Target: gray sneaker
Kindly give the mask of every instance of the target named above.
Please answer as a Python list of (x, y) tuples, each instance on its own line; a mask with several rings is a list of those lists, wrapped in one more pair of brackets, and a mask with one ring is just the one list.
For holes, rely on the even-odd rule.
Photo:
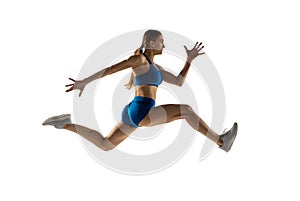
[(42, 125), (51, 125), (59, 129), (63, 129), (63, 128), (65, 124), (69, 124), (72, 123), (71, 120), (71, 115), (69, 114), (62, 114), (64, 115), (54, 116), (49, 118), (42, 123)]
[(225, 133), (220, 136), (222, 137), (220, 137), (223, 143), (223, 144), (220, 148), (227, 152), (229, 152), (236, 137), (238, 129), (238, 124), (236, 123), (234, 123), (233, 127), (228, 131)]

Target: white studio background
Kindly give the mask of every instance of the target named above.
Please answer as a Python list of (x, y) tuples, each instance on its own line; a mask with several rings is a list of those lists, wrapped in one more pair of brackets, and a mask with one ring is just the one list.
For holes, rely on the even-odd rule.
[[(300, 36), (299, 23), (299, 7), (296, 1), (185, 1), (178, 3), (162, 1), (78, 1), (11, 1), (0, 2), (0, 16), (1, 116), (1, 129), (0, 152), (1, 156), (0, 177), (0, 200), (120, 200), (251, 200), (258, 199), (299, 200), (297, 184), (300, 178), (299, 171), (299, 150), (297, 146), (300, 141), (298, 123), (300, 108), (299, 88), (300, 82), (298, 78)], [(205, 51), (216, 67), (222, 80), (226, 97), (226, 119), (224, 127), (229, 128), (235, 120), (239, 123), (239, 133), (231, 152), (227, 154), (217, 148), (203, 161), (197, 160), (205, 138), (199, 135), (191, 148), (178, 163), (161, 172), (145, 176), (129, 176), (114, 172), (100, 165), (83, 148), (77, 136), (69, 132), (41, 126), (42, 122), (49, 116), (72, 112), (73, 93), (64, 93), (64, 85), (68, 83), (67, 77), (76, 77), (82, 65), (90, 54), (101, 44), (114, 37), (126, 32), (148, 28), (168, 30), (181, 34), (195, 41), (204, 41)], [(196, 111), (209, 122), (210, 115), (208, 110)], [(113, 81), (118, 77), (106, 77), (106, 82)], [(174, 70), (179, 71), (181, 66), (176, 66)]]

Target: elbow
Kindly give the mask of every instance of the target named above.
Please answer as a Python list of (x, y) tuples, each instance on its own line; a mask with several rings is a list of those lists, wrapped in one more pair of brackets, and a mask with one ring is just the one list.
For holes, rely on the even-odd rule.
[(177, 81), (176, 85), (181, 87), (183, 85), (184, 81), (184, 79), (180, 78), (178, 78)]
[(104, 71), (102, 75), (102, 77), (106, 77), (105, 76), (113, 74), (112, 69), (112, 67), (106, 67), (108, 68), (104, 69)]

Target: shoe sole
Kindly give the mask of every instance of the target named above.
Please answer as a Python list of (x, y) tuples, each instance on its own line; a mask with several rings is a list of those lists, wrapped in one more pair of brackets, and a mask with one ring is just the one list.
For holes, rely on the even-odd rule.
[(46, 120), (41, 124), (44, 125), (48, 125), (54, 121), (62, 121), (68, 118), (71, 118), (71, 115), (69, 114), (64, 114), (62, 115), (51, 117)]

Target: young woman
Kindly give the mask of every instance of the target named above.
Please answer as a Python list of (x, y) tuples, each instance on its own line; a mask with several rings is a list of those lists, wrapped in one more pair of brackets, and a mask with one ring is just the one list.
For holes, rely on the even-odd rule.
[(167, 123), (179, 119), (185, 119), (190, 126), (201, 133), (214, 142), (222, 149), (227, 152), (230, 150), (237, 133), (237, 123), (235, 123), (231, 129), (220, 136), (207, 126), (207, 125), (193, 110), (189, 105), (183, 104), (171, 104), (155, 106), (156, 93), (159, 86), (163, 81), (180, 86), (183, 84), (189, 70), (192, 61), (198, 56), (204, 54), (199, 52), (205, 47), (202, 44), (197, 42), (193, 48), (189, 50), (184, 45), (187, 55), (187, 59), (185, 65), (177, 77), (154, 62), (154, 56), (162, 54), (163, 48), (165, 48), (163, 36), (158, 30), (149, 30), (144, 33), (142, 44), (140, 48), (136, 50), (134, 55), (121, 62), (106, 68), (83, 80), (76, 80), (69, 78), (73, 83), (65, 86), (70, 88), (65, 91), (68, 92), (76, 89), (80, 91), (79, 95), (80, 97), (86, 85), (95, 80), (128, 68), (132, 68), (132, 74), (129, 82), (126, 86), (130, 89), (134, 84), (135, 96), (131, 103), (125, 106), (122, 113), (122, 121), (118, 123), (106, 137), (97, 131), (78, 125), (72, 123), (70, 114), (66, 114), (52, 117), (46, 120), (42, 125), (51, 125), (57, 127), (55, 128), (70, 130), (80, 135), (102, 149), (106, 151), (113, 149), (129, 136), (129, 135), (139, 127), (148, 126), (152, 126)]

